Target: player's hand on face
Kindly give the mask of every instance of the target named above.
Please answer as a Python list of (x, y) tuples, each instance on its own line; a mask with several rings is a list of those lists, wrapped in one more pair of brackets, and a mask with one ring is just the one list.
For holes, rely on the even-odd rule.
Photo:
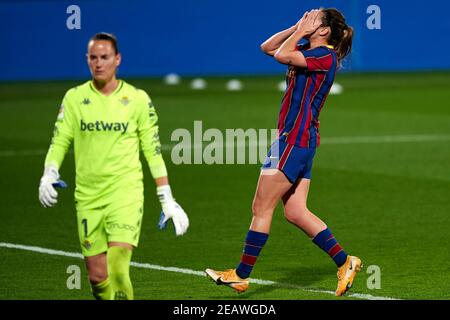
[(319, 28), (321, 24), (321, 20), (319, 17), (320, 10), (319, 9), (315, 9), (310, 11), (305, 13), (305, 14), (299, 22), (298, 21), (297, 29), (302, 31), (307, 35), (309, 35), (313, 33)]
[(306, 11), (303, 15), (302, 18), (299, 19), (295, 25), (297, 31), (298, 29), (299, 31), (299, 26), (301, 22), (302, 24), (302, 20), (303, 22), (307, 16), (309, 12), (310, 11)]

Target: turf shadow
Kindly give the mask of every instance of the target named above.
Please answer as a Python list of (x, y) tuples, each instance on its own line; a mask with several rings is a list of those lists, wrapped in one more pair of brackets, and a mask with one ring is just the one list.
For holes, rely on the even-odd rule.
[[(328, 265), (324, 265), (322, 266), (301, 266), (296, 268), (292, 268), (281, 273), (281, 276), (277, 279), (270, 279), (278, 284), (272, 285), (264, 285), (254, 286), (253, 290), (250, 289), (247, 294), (249, 298), (253, 295), (267, 294), (275, 290), (282, 288), (286, 289), (299, 290), (303, 287), (307, 288), (310, 287), (324, 278), (330, 278), (335, 277), (335, 272), (333, 268)], [(276, 297), (272, 297), (270, 298), (276, 299)]]

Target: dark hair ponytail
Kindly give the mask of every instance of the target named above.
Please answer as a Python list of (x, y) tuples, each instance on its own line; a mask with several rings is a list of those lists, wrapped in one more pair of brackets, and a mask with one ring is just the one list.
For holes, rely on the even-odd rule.
[(341, 62), (350, 52), (352, 47), (353, 28), (347, 25), (344, 17), (341, 12), (336, 9), (332, 8), (322, 9), (323, 14), (322, 25), (330, 27), (331, 31), (328, 40), (329, 44), (333, 45), (337, 54), (339, 65)]

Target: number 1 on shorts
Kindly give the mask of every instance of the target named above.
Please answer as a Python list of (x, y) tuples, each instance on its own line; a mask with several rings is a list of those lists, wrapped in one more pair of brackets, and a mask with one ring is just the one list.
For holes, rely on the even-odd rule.
[(82, 223), (84, 227), (84, 232), (86, 238), (88, 236), (88, 232), (87, 219), (82, 219), (81, 223)]

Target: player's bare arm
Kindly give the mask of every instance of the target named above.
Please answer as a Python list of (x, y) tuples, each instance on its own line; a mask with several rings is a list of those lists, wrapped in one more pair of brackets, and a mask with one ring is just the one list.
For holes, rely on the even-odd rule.
[(262, 51), (268, 55), (273, 56), (285, 40), (289, 37), (296, 31), (298, 25), (294, 25), (289, 28), (279, 32), (273, 35), (268, 39), (262, 43), (260, 47)]
[(167, 185), (169, 185), (168, 176), (162, 176), (164, 177), (160, 177), (153, 180), (155, 180), (155, 184), (157, 187)]

